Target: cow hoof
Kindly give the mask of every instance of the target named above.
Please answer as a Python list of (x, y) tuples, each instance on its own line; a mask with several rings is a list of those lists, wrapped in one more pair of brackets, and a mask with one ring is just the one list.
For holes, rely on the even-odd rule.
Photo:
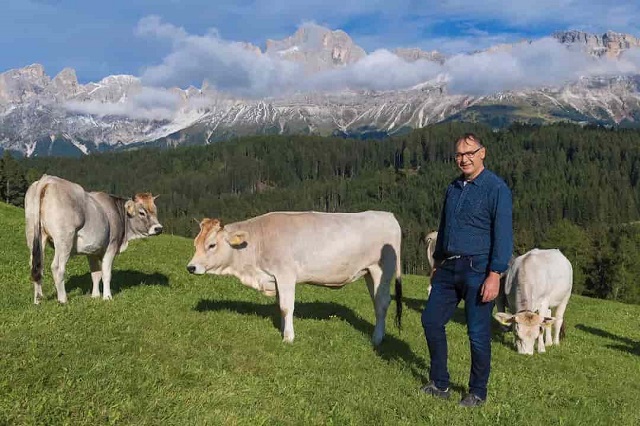
[(283, 342), (288, 343), (293, 343), (294, 339), (294, 335), (292, 334), (288, 335), (286, 333), (283, 337)]
[(112, 296), (110, 295), (104, 295), (103, 298), (103, 300), (108, 301), (112, 300)]
[(94, 294), (93, 292), (91, 295), (91, 298), (98, 298), (102, 295), (100, 293)]

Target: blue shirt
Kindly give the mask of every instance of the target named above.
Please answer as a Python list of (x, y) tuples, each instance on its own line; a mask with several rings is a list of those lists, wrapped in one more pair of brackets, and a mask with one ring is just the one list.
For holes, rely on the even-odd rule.
[(473, 262), (478, 269), (501, 273), (507, 270), (513, 249), (512, 206), (512, 194), (505, 182), (491, 171), (484, 169), (475, 179), (465, 184), (464, 178), (460, 177), (451, 182), (447, 188), (437, 238), (434, 259), (440, 261), (454, 255), (473, 256)]

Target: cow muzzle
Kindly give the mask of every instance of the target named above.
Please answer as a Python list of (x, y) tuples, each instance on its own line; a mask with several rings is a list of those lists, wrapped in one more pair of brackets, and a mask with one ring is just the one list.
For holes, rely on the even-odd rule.
[(158, 235), (162, 233), (163, 231), (163, 226), (158, 224), (159, 225), (156, 225), (152, 226), (149, 232), (150, 235)]
[(204, 268), (198, 266), (198, 265), (189, 264), (186, 268), (189, 273), (199, 275), (204, 274), (205, 272)]

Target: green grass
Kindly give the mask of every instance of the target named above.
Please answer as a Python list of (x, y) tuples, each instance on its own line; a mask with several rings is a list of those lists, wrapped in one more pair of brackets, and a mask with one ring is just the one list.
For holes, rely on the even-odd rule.
[(184, 268), (192, 253), (192, 241), (168, 235), (134, 242), (116, 261), (113, 281), (114, 301), (108, 302), (89, 298), (90, 279), (85, 258), (74, 258), (67, 269), (68, 306), (58, 305), (48, 266), (45, 275), (45, 299), (40, 306), (32, 305), (33, 290), (28, 277), (28, 253), (24, 242), (23, 211), (0, 203), (0, 424), (124, 424), (147, 425), (254, 424), (505, 424), (640, 425), (640, 307), (573, 296), (567, 312), (567, 338), (562, 345), (531, 357), (516, 354), (512, 337), (496, 333), (488, 404), (479, 410), (462, 409), (455, 405), (468, 379), (469, 347), (460, 309), (449, 326), (450, 368), (456, 396), (450, 401), (440, 401), (419, 393), (419, 387), (428, 375), (428, 355), (419, 318), (428, 281), (421, 277), (405, 277), (405, 325), (401, 334), (393, 326), (393, 304), (389, 315), (388, 336), (378, 352), (369, 344), (374, 318), (372, 305), (363, 282), (357, 282), (338, 290), (299, 285), (295, 316), (296, 340), (292, 345), (282, 344), (277, 327), (279, 316), (273, 300), (241, 285), (234, 278), (189, 275)]

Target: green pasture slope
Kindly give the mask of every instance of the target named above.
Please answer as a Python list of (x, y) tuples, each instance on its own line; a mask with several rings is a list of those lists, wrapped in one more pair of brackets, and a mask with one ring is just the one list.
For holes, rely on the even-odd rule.
[(514, 352), (511, 335), (503, 339), (497, 332), (493, 343), (494, 357), (488, 405), (478, 410), (461, 409), (456, 405), (469, 372), (469, 349), (460, 309), (448, 329), (450, 340), (450, 367), (456, 395), (451, 401), (439, 401), (418, 392), (428, 373), (428, 357), (420, 323), (420, 313), (428, 281), (422, 277), (405, 277), (405, 326), (400, 334), (393, 324), (395, 306), (390, 310), (389, 334), (377, 352), (369, 343), (374, 318), (372, 304), (362, 281), (337, 290), (308, 286), (298, 286), (295, 320), (296, 340), (292, 345), (282, 344), (277, 327), (279, 316), (273, 300), (240, 285), (235, 279), (210, 276), (191, 277), (184, 268), (192, 253), (192, 241), (168, 235), (134, 242), (116, 261), (113, 280), (114, 298), (110, 303), (89, 298), (90, 280), (85, 258), (74, 258), (67, 269), (68, 306), (58, 305), (47, 262), (45, 289), (46, 300), (39, 306), (33, 306), (21, 210), (0, 203), (0, 424), (67, 424), (74, 425), (127, 424), (141, 425), (260, 424), (350, 424), (523, 425), (527, 424), (640, 425), (640, 307), (574, 296), (567, 311), (567, 338), (562, 345), (528, 358)]

